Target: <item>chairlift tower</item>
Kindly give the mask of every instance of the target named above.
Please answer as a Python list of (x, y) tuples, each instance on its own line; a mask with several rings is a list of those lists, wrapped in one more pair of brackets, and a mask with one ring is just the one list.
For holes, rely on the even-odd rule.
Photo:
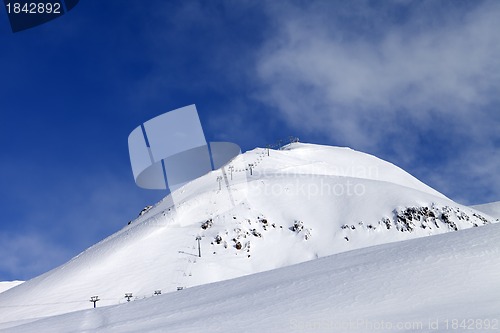
[(130, 300), (133, 296), (132, 293), (126, 293), (124, 297), (127, 298), (127, 302), (130, 302)]
[(223, 178), (221, 177), (223, 176), (218, 176), (217, 179), (219, 186), (219, 192), (221, 189), (221, 182)]
[(199, 257), (201, 257), (201, 248), (200, 244), (201, 236), (197, 235), (199, 236), (196, 236), (196, 239), (198, 243), (198, 247)]
[(93, 302), (93, 307), (96, 308), (96, 302), (100, 300), (98, 297), (99, 296), (92, 296), (90, 300), (90, 302)]
[(251, 169), (255, 166), (254, 165), (253, 163), (249, 164), (248, 165), (250, 171), (250, 175), (253, 175), (253, 170)]

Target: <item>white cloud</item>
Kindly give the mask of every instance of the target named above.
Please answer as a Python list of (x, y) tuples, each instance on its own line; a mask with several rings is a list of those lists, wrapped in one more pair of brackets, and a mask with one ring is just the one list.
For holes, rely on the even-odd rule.
[[(470, 156), (488, 152), (499, 137), (500, 121), (498, 116), (500, 77), (500, 2), (475, 2), (461, 8), (456, 2), (426, 2), (386, 3), (375, 9), (366, 3), (342, 5), (331, 2), (307, 2), (299, 5), (283, 4), (269, 8), (270, 17), (275, 21), (275, 29), (257, 57), (256, 68), (261, 88), (259, 98), (276, 109), (284, 121), (298, 129), (313, 133), (320, 133), (334, 141), (377, 154), (391, 150), (403, 164), (420, 159), (418, 151), (424, 136), (440, 137), (448, 147), (434, 147), (448, 149), (460, 141), (465, 152), (459, 156), (465, 159), (459, 162), (471, 172), (480, 172), (467, 161)], [(497, 160), (493, 159), (485, 173), (487, 179), (496, 178)], [(439, 153), (444, 156), (443, 164), (450, 165), (447, 154)]]
[(476, 150), (472, 148), (458, 153), (456, 157), (447, 161), (433, 173), (429, 174), (429, 181), (442, 191), (449, 194), (453, 194), (453, 200), (467, 204), (477, 204), (497, 201), (500, 197), (500, 177), (498, 177), (498, 169), (500, 165), (500, 152), (498, 147), (490, 146), (486, 146)]
[(55, 267), (55, 265), (61, 263), (68, 258), (68, 252), (51, 240), (40, 234), (30, 232), (28, 233), (0, 233), (0, 273), (4, 276), (10, 277), (12, 279), (19, 279), (23, 280), (44, 272), (49, 269)]
[(262, 97), (277, 107), (291, 122), (302, 126), (304, 116), (311, 112), (320, 115), (306, 122), (312, 130), (336, 129), (335, 135), (342, 135), (348, 138), (355, 144), (367, 144), (374, 137), (356, 133), (357, 137), (353, 137), (353, 130), (361, 130), (366, 123), (376, 120), (384, 124), (392, 121), (401, 113), (407, 113), (415, 120), (428, 120), (433, 113), (446, 113), (454, 116), (473, 113), (481, 107), (498, 100), (497, 92), (500, 85), (500, 28), (500, 4), (494, 3), (482, 6), (467, 14), (463, 19), (425, 28), (418, 17), (402, 26), (386, 26), (381, 37), (354, 35), (347, 41), (333, 18), (330, 26), (321, 19), (314, 18), (324, 15), (306, 7), (299, 17), (292, 15), (282, 21), (277, 34), (268, 42), (259, 59), (257, 70), (266, 90)]

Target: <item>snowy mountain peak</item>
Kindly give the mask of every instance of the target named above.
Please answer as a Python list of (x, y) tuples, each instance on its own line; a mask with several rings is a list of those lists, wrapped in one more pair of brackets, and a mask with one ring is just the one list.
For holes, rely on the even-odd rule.
[[(99, 295), (101, 306), (126, 303), (125, 293), (132, 293), (133, 299), (149, 297), (157, 290), (167, 293), (190, 287), (278, 268), (350, 250), (481, 226), (499, 221), (492, 217), (468, 207), (457, 204), (396, 166), (373, 156), (350, 149), (298, 143), (294, 143), (277, 150), (258, 148), (238, 156), (220, 169), (211, 172), (181, 187), (119, 231), (85, 251), (62, 266), (0, 294), (0, 306), (2, 310), (0, 325), (9, 326), (7, 322), (56, 314), (88, 308), (90, 296)], [(37, 305), (42, 294), (46, 304)]]
[[(445, 198), (444, 195), (426, 185), (400, 168), (388, 162), (371, 155), (353, 150), (346, 147), (336, 147), (313, 144), (301, 143), (292, 143), (279, 150), (273, 152), (274, 158), (264, 159), (261, 167), (265, 170), (275, 170), (275, 172), (294, 173), (308, 175), (320, 175), (348, 177), (366, 179), (389, 182), (421, 191), (434, 195)], [(262, 149), (257, 149), (256, 152), (262, 152)]]

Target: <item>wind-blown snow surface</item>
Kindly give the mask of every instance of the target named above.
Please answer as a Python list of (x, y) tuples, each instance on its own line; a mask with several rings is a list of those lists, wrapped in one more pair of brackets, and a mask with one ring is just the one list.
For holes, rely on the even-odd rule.
[(145, 299), (103, 308), (91, 309), (43, 319), (16, 327), (9, 328), (7, 332), (180, 332), (185, 333), (196, 332), (378, 332), (497, 332), (500, 328), (500, 223), (441, 235), (376, 246), (338, 254), (288, 267)]
[[(348, 149), (305, 144), (293, 144), (282, 150), (269, 152), (265, 149), (256, 149), (239, 156), (228, 165), (193, 181), (176, 191), (123, 229), (85, 251), (62, 266), (0, 294), (0, 327), (16, 326), (20, 321), (85, 309), (91, 306), (90, 297), (96, 295), (100, 297), (99, 306), (112, 305), (125, 302), (124, 293), (133, 293), (134, 298), (150, 297), (156, 289), (164, 293), (282, 267), (333, 254), (374, 245), (449, 232), (497, 222), (494, 218), (470, 208), (455, 203), (394, 165), (369, 155)], [(198, 257), (196, 236), (201, 236), (202, 258)]]

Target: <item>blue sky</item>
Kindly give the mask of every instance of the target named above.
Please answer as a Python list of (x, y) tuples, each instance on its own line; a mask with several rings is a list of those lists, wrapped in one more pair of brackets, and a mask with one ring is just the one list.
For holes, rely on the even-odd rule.
[(161, 113), (196, 103), (208, 141), (232, 141), (247, 150), (293, 135), (306, 142), (352, 147), (391, 161), (456, 201), (469, 205), (500, 200), (500, 108), (500, 1), (163, 1), (83, 0), (71, 11), (57, 20), (13, 35), (5, 12), (0, 12), (0, 109), (2, 120), (0, 159), (0, 280), (29, 279), (62, 263), (127, 224), (145, 205), (156, 203), (165, 193), (143, 190), (135, 186), (128, 157), (127, 136), (136, 126)]

